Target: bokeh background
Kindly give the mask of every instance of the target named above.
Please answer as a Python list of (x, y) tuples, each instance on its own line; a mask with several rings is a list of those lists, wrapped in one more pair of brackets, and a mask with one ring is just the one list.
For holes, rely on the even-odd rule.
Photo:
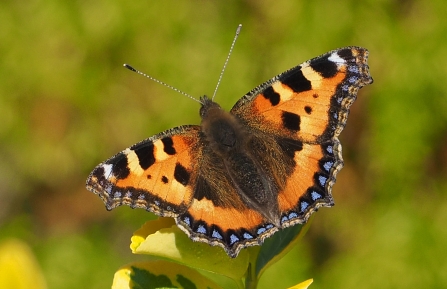
[(308, 233), (294, 250), (265, 274), (260, 282), (260, 288), (285, 288), (312, 277), (315, 281), (311, 288), (447, 288), (447, 18), (447, 4), (444, 0), (290, 1), (285, 0), (205, 1), (133, 1), (113, 0), (79, 1), (38, 0), (22, 1), (2, 0), (0, 8), (0, 246), (13, 239), (28, 247), (48, 288), (110, 288), (114, 271), (127, 262), (145, 259), (131, 254), (129, 247), (131, 233), (152, 216), (148, 212), (122, 207), (108, 213), (99, 198), (85, 189), (85, 179), (94, 166), (122, 149), (163, 130), (183, 124), (199, 123), (198, 104), (175, 92), (123, 68), (122, 64), (127, 63), (192, 95), (212, 94), (237, 26), (242, 23), (242, 31), (215, 99), (228, 110), (244, 94), (260, 83), (289, 68), (332, 49), (350, 45), (364, 46), (370, 50), (370, 69), (375, 83), (361, 90), (341, 139), (343, 145), (345, 164), (333, 191), (337, 206), (318, 212)]

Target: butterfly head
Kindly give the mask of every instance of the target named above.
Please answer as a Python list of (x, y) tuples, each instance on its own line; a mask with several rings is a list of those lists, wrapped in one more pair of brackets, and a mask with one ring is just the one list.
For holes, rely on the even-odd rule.
[(222, 109), (219, 104), (218, 104), (205, 95), (200, 98), (201, 105), (200, 112), (200, 116), (203, 120), (210, 117), (210, 115), (220, 114), (222, 111)]

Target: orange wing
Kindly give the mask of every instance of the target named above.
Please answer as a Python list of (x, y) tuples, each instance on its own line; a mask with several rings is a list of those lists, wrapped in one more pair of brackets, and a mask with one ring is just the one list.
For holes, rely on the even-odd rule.
[(136, 208), (143, 208), (162, 216), (169, 216), (174, 217), (183, 212), (189, 207), (192, 200), (195, 185), (197, 160), (194, 158), (200, 149), (198, 145), (200, 126), (181, 126), (161, 133), (145, 140), (119, 153), (96, 167), (87, 179), (87, 189), (99, 195), (106, 205), (108, 210), (124, 204)]
[(335, 50), (310, 60), (275, 77), (251, 91), (236, 103), (231, 112), (253, 129), (275, 136), (279, 145), (284, 148), (286, 142), (295, 142), (300, 149), (284, 149), (284, 157), (293, 158), (293, 170), (285, 176), (284, 185), (277, 198), (281, 214), (281, 226), (286, 227), (298, 223), (304, 223), (315, 210), (322, 206), (333, 206), (333, 201), (331, 189), (336, 179), (337, 174), (343, 166), (341, 147), (338, 137), (346, 124), (350, 107), (356, 98), (358, 90), (373, 81), (369, 73), (367, 64), (368, 50), (358, 47), (348, 47)]

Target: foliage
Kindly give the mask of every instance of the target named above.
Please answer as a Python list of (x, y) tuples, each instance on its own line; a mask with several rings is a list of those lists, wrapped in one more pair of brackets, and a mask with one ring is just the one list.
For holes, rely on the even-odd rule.
[[(299, 225), (282, 230), (271, 237), (261, 248), (257, 247), (242, 250), (237, 258), (231, 259), (220, 247), (212, 247), (204, 243), (193, 243), (175, 224), (172, 218), (160, 218), (153, 221), (149, 221), (133, 234), (131, 248), (134, 254), (147, 254), (176, 262), (183, 265), (175, 265), (171, 263), (163, 263), (159, 266), (152, 262), (148, 262), (142, 265), (145, 269), (137, 269), (146, 271), (146, 279), (150, 280), (161, 274), (170, 274), (165, 278), (172, 280), (173, 285), (179, 274), (185, 272), (190, 273), (194, 270), (186, 268), (188, 267), (211, 272), (230, 278), (239, 288), (243, 287), (243, 277), (245, 281), (245, 288), (256, 288), (263, 271), (287, 253), (296, 244), (308, 227)], [(125, 274), (116, 274), (114, 284), (121, 284), (113, 289), (128, 288), (132, 282), (126, 282), (129, 278), (133, 280), (131, 272), (135, 272), (134, 265), (124, 267)], [(206, 284), (208, 279), (204, 276), (200, 277), (195, 274), (190, 274), (195, 277), (196, 288), (201, 288), (200, 283)]]

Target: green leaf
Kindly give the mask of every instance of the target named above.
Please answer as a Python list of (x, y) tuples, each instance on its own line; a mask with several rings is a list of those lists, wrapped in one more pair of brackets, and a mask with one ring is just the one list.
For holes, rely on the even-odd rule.
[(255, 271), (255, 275), (258, 281), (264, 271), (270, 266), (279, 260), (292, 249), (295, 244), (304, 236), (308, 229), (310, 225), (312, 218), (312, 216), (307, 223), (303, 225), (300, 224), (283, 229), (276, 233), (271, 237), (265, 240), (264, 244), (261, 247), (257, 256), (256, 266)]
[(145, 289), (168, 288), (202, 289), (220, 289), (222, 288), (196, 271), (185, 266), (162, 260), (155, 261), (132, 263), (119, 269), (115, 274), (112, 286), (112, 289)]
[(237, 258), (230, 258), (221, 247), (213, 247), (207, 244), (200, 242), (194, 242), (182, 231), (176, 226), (173, 218), (159, 218), (159, 219), (147, 222), (138, 230), (133, 234), (131, 248), (134, 254), (147, 254), (168, 259), (187, 266), (208, 271), (226, 276), (238, 282), (245, 274), (248, 268), (249, 256), (246, 250), (241, 251)]

